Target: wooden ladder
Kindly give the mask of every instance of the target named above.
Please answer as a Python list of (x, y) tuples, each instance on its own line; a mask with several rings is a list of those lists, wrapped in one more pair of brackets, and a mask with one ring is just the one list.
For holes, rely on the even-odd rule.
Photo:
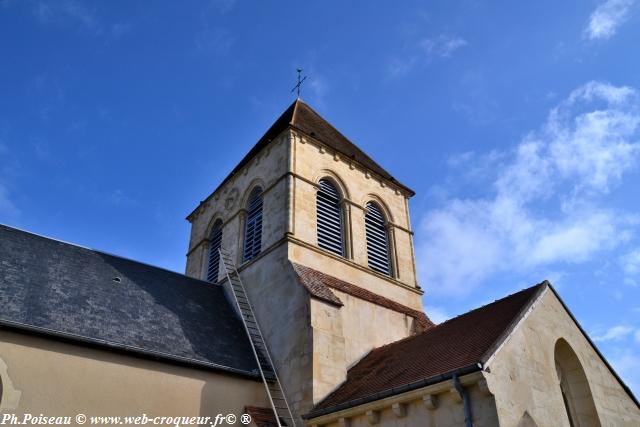
[(249, 300), (237, 269), (230, 253), (220, 247), (219, 252), (220, 256), (233, 297), (242, 320), (258, 365), (261, 376), (278, 426), (296, 427), (296, 423), (284, 392), (262, 334), (253, 312), (252, 306)]

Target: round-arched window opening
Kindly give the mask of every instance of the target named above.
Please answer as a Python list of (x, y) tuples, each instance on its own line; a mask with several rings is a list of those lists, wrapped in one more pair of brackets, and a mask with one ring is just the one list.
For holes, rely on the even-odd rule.
[(341, 202), (342, 196), (334, 184), (329, 179), (321, 179), (319, 182), (319, 188), (316, 197), (317, 229), (317, 241), (320, 248), (340, 256), (344, 256), (343, 217)]
[(365, 215), (365, 224), (368, 264), (371, 269), (388, 276), (392, 275), (390, 258), (389, 241), (389, 236), (387, 230), (387, 221), (383, 211), (378, 204), (369, 201), (366, 206)]
[(249, 261), (258, 255), (261, 250), (262, 226), (262, 210), (263, 208), (262, 187), (255, 187), (251, 192), (246, 206), (247, 216), (245, 228), (243, 261)]
[(220, 257), (219, 250), (221, 248), (222, 238), (222, 220), (218, 219), (213, 226), (209, 238), (209, 248), (208, 261), (206, 275), (206, 279), (208, 282), (215, 283), (218, 281)]
[(593, 398), (585, 372), (576, 354), (567, 341), (561, 338), (556, 343), (554, 352), (554, 356), (560, 391), (565, 408), (570, 426), (601, 426)]

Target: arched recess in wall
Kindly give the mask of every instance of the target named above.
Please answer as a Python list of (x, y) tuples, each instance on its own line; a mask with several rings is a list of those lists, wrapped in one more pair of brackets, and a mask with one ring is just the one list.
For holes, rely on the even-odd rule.
[(319, 188), (316, 195), (317, 235), (318, 246), (323, 249), (341, 256), (345, 256), (344, 233), (344, 216), (342, 208), (342, 194), (333, 180), (329, 178), (323, 178), (319, 180)]
[(221, 219), (217, 219), (212, 226), (209, 236), (209, 247), (207, 268), (206, 275), (206, 280), (215, 284), (218, 280), (220, 258), (219, 251), (222, 241), (222, 229), (223, 223)]
[(567, 341), (561, 338), (556, 343), (554, 351), (554, 357), (560, 390), (563, 400), (569, 422), (572, 427), (585, 426), (601, 426), (593, 398), (585, 372), (576, 354)]
[(2, 406), (3, 390), (3, 383), (1, 375), (0, 377), (0, 407)]

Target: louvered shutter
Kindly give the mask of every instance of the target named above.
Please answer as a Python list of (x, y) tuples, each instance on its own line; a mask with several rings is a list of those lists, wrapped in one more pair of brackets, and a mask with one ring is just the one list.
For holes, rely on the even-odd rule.
[(260, 253), (261, 248), (262, 222), (262, 207), (263, 203), (262, 198), (262, 190), (259, 188), (255, 188), (250, 195), (247, 207), (247, 218), (245, 230), (245, 237), (243, 258), (245, 262), (250, 260)]
[(222, 221), (216, 221), (211, 232), (209, 246), (209, 256), (206, 280), (213, 283), (217, 283), (218, 278), (220, 257), (219, 250), (221, 246), (222, 236)]
[(317, 193), (317, 237), (319, 247), (326, 250), (341, 256), (344, 256), (343, 242), (342, 211), (340, 203), (340, 196), (335, 186), (326, 180), (320, 180), (319, 184), (320, 188)]
[(385, 218), (381, 209), (375, 203), (369, 202), (366, 207), (365, 221), (368, 261), (368, 264), (371, 269), (390, 276), (391, 272), (389, 257), (388, 233), (385, 224)]

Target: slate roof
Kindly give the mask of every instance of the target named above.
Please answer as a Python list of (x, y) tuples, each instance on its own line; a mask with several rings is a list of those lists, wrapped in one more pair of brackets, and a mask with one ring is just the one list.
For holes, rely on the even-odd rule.
[(421, 330), (425, 330), (435, 325), (433, 323), (423, 311), (413, 309), (382, 296), (374, 293), (363, 288), (303, 265), (295, 263), (291, 263), (300, 283), (303, 284), (312, 296), (338, 306), (343, 306), (342, 302), (330, 289), (334, 289), (355, 297), (369, 302), (412, 317), (415, 319)]
[(330, 148), (357, 162), (387, 180), (393, 182), (412, 196), (416, 193), (408, 187), (399, 182), (388, 172), (323, 118), (307, 104), (298, 98), (290, 105), (220, 184), (212, 194), (213, 194), (226, 183), (236, 174), (256, 155), (281, 133), (290, 127), (318, 140), (325, 144)]
[(484, 361), (483, 357), (499, 343), (548, 283), (544, 282), (447, 321), (428, 329), (424, 332), (373, 350), (349, 370), (346, 381), (317, 405), (305, 418), (310, 418), (395, 394), (411, 389), (426, 386), (429, 379), (436, 379), (433, 383), (445, 380), (446, 375), (458, 371), (462, 374), (480, 370), (478, 364)]
[(255, 377), (256, 364), (242, 324), (227, 301), (221, 287), (155, 267), (97, 251), (61, 242), (9, 227), (0, 224), (0, 326), (47, 335), (175, 362), (222, 370)]

